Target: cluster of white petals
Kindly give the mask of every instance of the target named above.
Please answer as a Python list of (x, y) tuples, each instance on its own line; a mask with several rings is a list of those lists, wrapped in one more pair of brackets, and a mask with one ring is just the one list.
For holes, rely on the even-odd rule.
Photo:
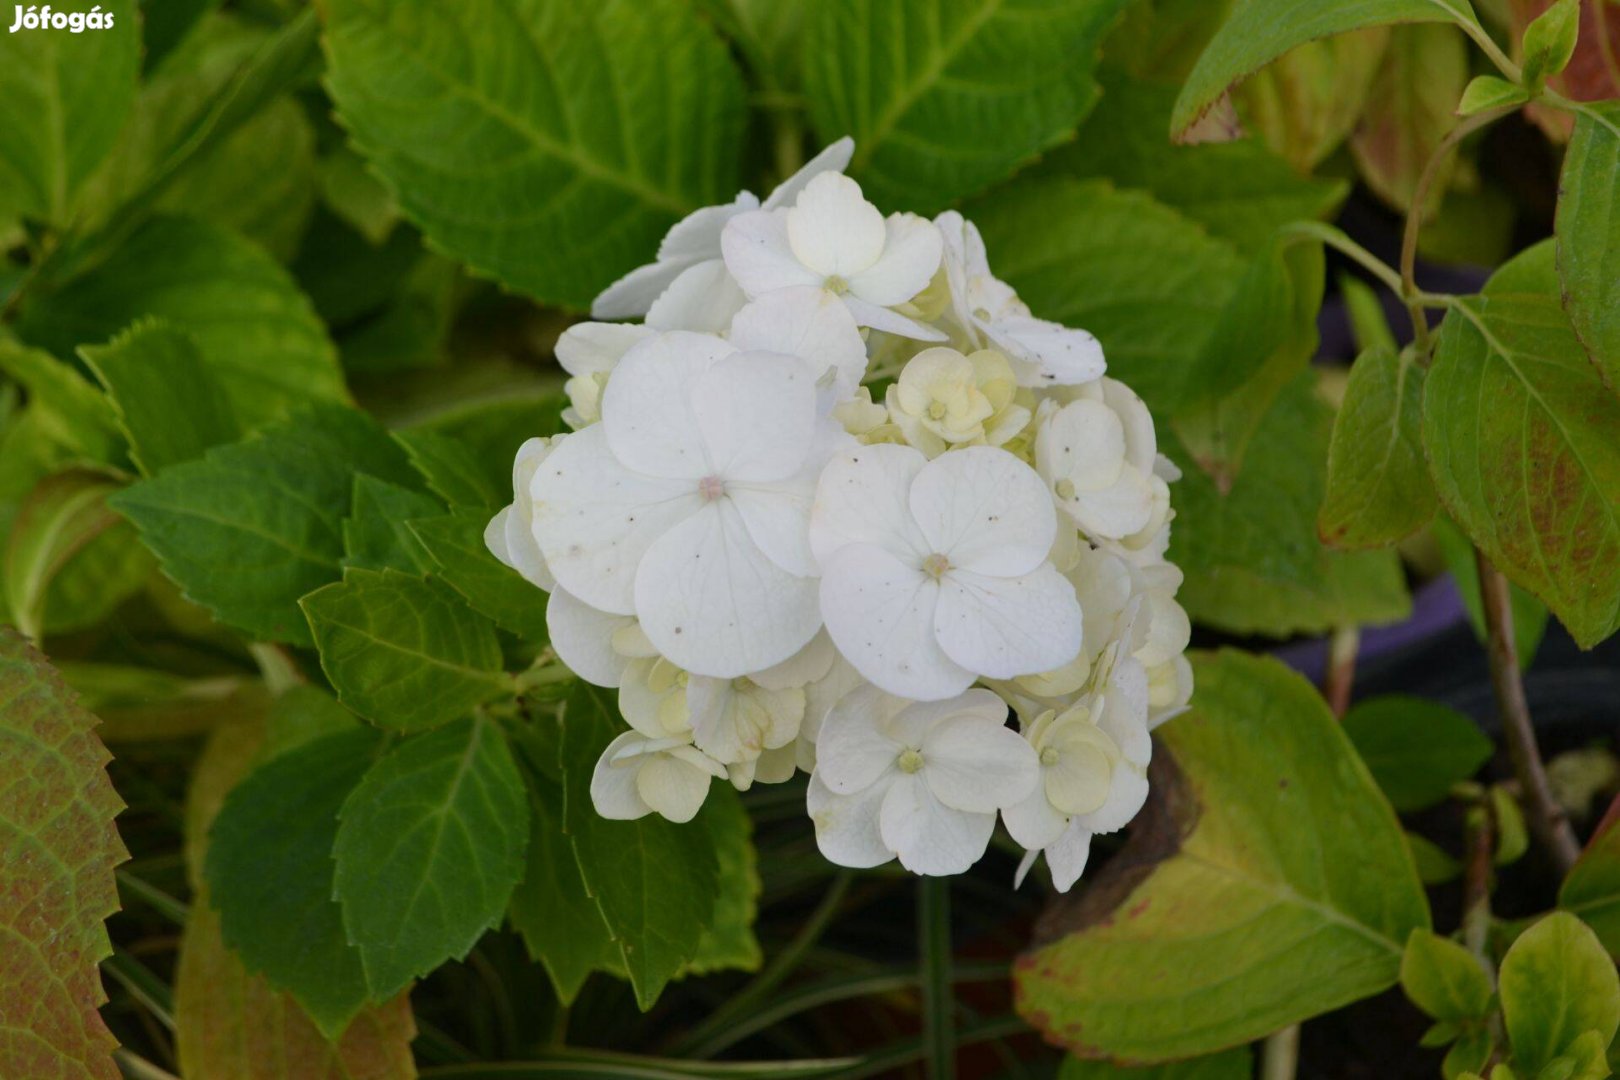
[(1175, 599), (1182, 575), (1166, 560), (1175, 467), (1158, 452), (1150, 410), (1126, 385), (1106, 377), (1102, 348), (1091, 334), (1039, 319), (992, 273), (979, 231), (958, 213), (883, 215), (842, 172), (854, 146), (836, 142), (762, 202), (749, 192), (676, 223), (651, 263), (616, 282), (559, 342), (573, 432), (524, 443), (513, 466), (514, 501), (489, 523), (485, 539), (493, 555), (550, 595), (546, 618), (555, 655), (584, 680), (617, 690), (627, 728), (602, 753), (590, 791), (604, 817), (692, 819), (716, 778), (743, 789), (809, 772), (807, 806), (824, 856), (852, 868), (897, 860), (918, 874), (959, 874), (984, 854), (998, 818), (1027, 853), (1018, 880), (1044, 852), (1056, 887), (1067, 890), (1083, 871), (1093, 835), (1122, 829), (1146, 801), (1152, 728), (1183, 709), (1191, 693), (1187, 617)]

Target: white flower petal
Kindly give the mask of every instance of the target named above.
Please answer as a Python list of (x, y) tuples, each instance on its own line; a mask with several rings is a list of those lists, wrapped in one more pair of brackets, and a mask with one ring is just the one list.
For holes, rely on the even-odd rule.
[(888, 862), (895, 856), (882, 840), (879, 818), (887, 785), (874, 785), (854, 795), (839, 795), (828, 789), (818, 776), (812, 775), (807, 791), (807, 811), (815, 826), (817, 845), (824, 857), (834, 864), (854, 868), (869, 868)]
[(827, 629), (839, 651), (871, 682), (893, 694), (916, 700), (937, 700), (955, 696), (974, 682), (974, 672), (951, 660), (935, 637), (940, 585), (917, 568), (899, 561), (890, 551), (868, 544), (852, 544), (841, 549), (825, 566), (819, 594)]
[(668, 531), (648, 548), (637, 572), (634, 596), (643, 631), (664, 656), (689, 672), (726, 679), (758, 671), (785, 660), (807, 644), (820, 627), (815, 580), (790, 574), (769, 560), (749, 534), (735, 506), (725, 499), (710, 503)]
[(1088, 332), (1026, 315), (1007, 315), (982, 325), (989, 339), (1010, 357), (1020, 385), (1035, 388), (1086, 383), (1102, 376), (1107, 368), (1102, 348), (1096, 337)]
[(1009, 577), (1029, 573), (1045, 561), (1057, 535), (1056, 519), (1049, 493), (1036, 472), (1008, 451), (991, 447), (974, 446), (957, 449), (930, 462), (912, 482), (907, 502), (931, 552), (947, 554), (951, 566), (984, 574)]
[(1072, 821), (1092, 833), (1110, 833), (1122, 828), (1137, 816), (1149, 795), (1149, 785), (1144, 772), (1126, 762), (1121, 762), (1112, 779), (1107, 797), (1102, 806), (1090, 813), (1073, 815)]
[(534, 535), (558, 584), (590, 606), (615, 614), (633, 614), (635, 572), (648, 546), (702, 506), (693, 484), (644, 476), (625, 469), (609, 451), (604, 425), (595, 425), (569, 437), (547, 457), (536, 472), (531, 488), (534, 506)]
[(910, 447), (882, 444), (848, 449), (830, 459), (820, 477), (811, 516), (809, 542), (818, 561), (823, 565), (839, 550), (849, 544), (862, 543), (880, 546), (900, 559), (919, 562), (931, 552), (911, 516), (908, 500), (911, 484), (927, 462), (923, 455)]
[(852, 294), (846, 294), (843, 298), (844, 304), (855, 319), (857, 325), (920, 341), (941, 342), (949, 340), (947, 334), (885, 307), (872, 303)]
[(768, 689), (779, 690), (806, 686), (826, 676), (838, 655), (824, 629), (795, 655), (772, 667), (751, 675), (751, 680)]
[(848, 165), (853, 155), (855, 144), (852, 138), (845, 136), (830, 144), (770, 193), (763, 205), (766, 210), (792, 206), (809, 181), (824, 172), (842, 172)]
[(1054, 887), (1061, 893), (1067, 892), (1082, 875), (1088, 860), (1093, 833), (1077, 822), (1071, 822), (1069, 826), (1057, 840), (1046, 847), (1045, 852)]
[(551, 593), (547, 606), (546, 616), (549, 639), (558, 656), (571, 671), (595, 685), (612, 688), (619, 686), (628, 660), (613, 649), (612, 641), (616, 632), (635, 623), (634, 616), (610, 614), (585, 604), (560, 586)]
[(560, 336), (554, 350), (556, 358), (565, 371), (574, 376), (612, 371), (630, 348), (652, 336), (654, 331), (647, 326), (623, 323), (585, 322), (568, 327)]
[(483, 536), (486, 547), (495, 558), (503, 564), (511, 568), (516, 569), (511, 555), (507, 540), (507, 529), (509, 520), (513, 518), (513, 507), (508, 505), (497, 512), (486, 525)]
[(1018, 578), (991, 577), (966, 571), (952, 571), (944, 577), (934, 621), (938, 643), (950, 660), (977, 675), (1002, 679), (1054, 670), (1076, 658), (1082, 643), (1082, 616), (1072, 585), (1048, 563)]
[(723, 333), (746, 302), (746, 297), (729, 273), (717, 250), (715, 257), (698, 262), (683, 270), (651, 306), (646, 316), (646, 327), (656, 331), (682, 330), (713, 333)]
[(613, 320), (642, 317), (657, 298), (681, 272), (691, 264), (690, 260), (656, 262), (639, 267), (614, 282), (595, 298), (591, 306), (592, 319)]
[(1118, 481), (1098, 491), (1081, 491), (1071, 498), (1058, 501), (1080, 527), (1094, 538), (1117, 539), (1130, 536), (1145, 527), (1152, 518), (1154, 503), (1153, 489), (1148, 479), (1128, 463), (1122, 467)]
[(798, 286), (821, 286), (825, 277), (802, 265), (789, 244), (785, 210), (747, 212), (728, 222), (722, 236), (722, 248), (727, 269), (748, 297), (755, 298), (777, 289)]
[(862, 300), (881, 307), (890, 307), (907, 302), (927, 287), (940, 265), (942, 250), (942, 241), (939, 230), (931, 221), (914, 214), (894, 214), (885, 221), (886, 240), (879, 258), (849, 278), (849, 291)]
[(675, 756), (660, 753), (649, 756), (636, 774), (636, 791), (647, 806), (675, 824), (688, 822), (696, 815), (708, 793), (712, 777), (709, 772)]
[(879, 819), (882, 842), (897, 854), (903, 866), (914, 873), (937, 876), (964, 873), (984, 854), (993, 831), (996, 818), (994, 813), (973, 813), (952, 809), (938, 800), (919, 776), (901, 774), (889, 786), (884, 798)]
[(1125, 464), (1126, 443), (1123, 424), (1117, 414), (1101, 402), (1082, 399), (1063, 406), (1041, 424), (1036, 437), (1036, 461), (1040, 474), (1054, 482), (1065, 478), (1081, 491), (1097, 491), (1112, 485), (1119, 479)]
[(690, 712), (685, 703), (685, 689), (680, 684), (680, 671), (660, 657), (635, 659), (627, 663), (621, 677), (618, 704), (621, 715), (637, 731), (649, 739), (663, 739), (683, 737), (690, 732)]
[(872, 785), (895, 770), (897, 758), (905, 748), (890, 737), (882, 723), (884, 718), (894, 713), (903, 702), (884, 694), (875, 687), (865, 687), (848, 695), (827, 713), (820, 726), (816, 774), (830, 791), (840, 794), (854, 794)]
[(617, 763), (613, 760), (624, 752), (639, 746), (646, 740), (634, 731), (620, 734), (606, 748), (594, 768), (590, 786), (592, 802), (598, 814), (605, 818), (617, 820), (633, 820), (644, 816), (652, 811), (637, 790), (637, 778), (642, 762), (639, 757)]
[(823, 277), (840, 276), (848, 281), (877, 262), (884, 253), (887, 232), (881, 212), (865, 199), (857, 182), (838, 173), (824, 173), (811, 179), (800, 193), (792, 208), (786, 212), (786, 233), (791, 250), (800, 263)]
[(810, 449), (817, 421), (816, 390), (809, 365), (795, 357), (767, 353), (737, 352), (715, 362), (698, 381), (692, 393), (694, 414), (713, 472), (727, 481), (766, 482), (781, 480), (799, 469)]
[(822, 288), (801, 286), (771, 291), (740, 310), (731, 324), (730, 341), (738, 350), (771, 352), (798, 357), (807, 362), (818, 380), (828, 369), (834, 371), (843, 399), (854, 394), (867, 368), (866, 345), (848, 308), (833, 294)]
[(835, 651), (835, 658), (827, 674), (806, 687), (806, 713), (796, 745), (798, 765), (801, 769), (808, 772), (815, 769), (817, 762), (817, 743), (824, 718), (847, 696), (866, 684), (865, 680), (849, 662)]
[(690, 262), (718, 257), (720, 238), (726, 223), (737, 214), (757, 209), (760, 204), (758, 198), (750, 192), (742, 191), (731, 203), (701, 208), (689, 214), (671, 227), (659, 245), (657, 256), (660, 261)]
[(1055, 842), (1069, 825), (1069, 818), (1052, 806), (1046, 795), (1043, 783), (1037, 783), (1028, 795), (1012, 806), (1003, 808), (1001, 812), (1002, 819), (1013, 839), (1029, 851), (1037, 851)]
[(716, 336), (677, 331), (660, 334), (632, 347), (621, 360), (603, 394), (602, 416), (612, 454), (627, 468), (651, 476), (696, 480), (714, 471), (706, 455), (695, 410), (694, 391), (711, 366), (736, 350)]
[(950, 718), (927, 733), (922, 746), (923, 766), (921, 773), (933, 793), (946, 805), (961, 811), (990, 812), (1016, 804), (1033, 790), (1041, 770), (1033, 749), (1021, 736), (998, 723), (969, 715)]

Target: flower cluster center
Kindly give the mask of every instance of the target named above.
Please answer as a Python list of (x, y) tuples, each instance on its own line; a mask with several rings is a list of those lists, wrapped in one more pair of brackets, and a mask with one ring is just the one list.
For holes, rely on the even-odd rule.
[(726, 492), (724, 480), (715, 474), (701, 478), (698, 485), (698, 493), (703, 502), (712, 502), (722, 497)]
[(922, 568), (927, 574), (936, 579), (942, 577), (950, 568), (950, 562), (946, 555), (939, 553), (933, 553), (926, 557), (922, 564)]
[(918, 749), (908, 748), (899, 755), (897, 763), (900, 770), (908, 774), (913, 774), (919, 771), (924, 763), (923, 755)]

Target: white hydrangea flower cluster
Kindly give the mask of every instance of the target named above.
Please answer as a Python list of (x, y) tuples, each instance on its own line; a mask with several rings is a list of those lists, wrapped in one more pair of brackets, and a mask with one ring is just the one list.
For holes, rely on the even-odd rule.
[(854, 147), (847, 139), (831, 146), (761, 203), (752, 193), (693, 214), (670, 229), (654, 262), (616, 282), (559, 342), (574, 432), (524, 444), (514, 464), (514, 502), (491, 522), (485, 539), (495, 555), (551, 595), (547, 618), (556, 655), (586, 681), (616, 689), (628, 729), (606, 748), (592, 780), (594, 806), (606, 817), (692, 819), (716, 778), (743, 789), (809, 772), (808, 807), (822, 852), (838, 864), (862, 868), (895, 859), (919, 874), (961, 873), (984, 854), (998, 815), (1027, 852), (1019, 880), (1042, 851), (1061, 890), (1083, 871), (1092, 835), (1121, 829), (1144, 805), (1152, 728), (1183, 708), (1191, 692), (1187, 617), (1174, 598), (1182, 575), (1165, 560), (1175, 468), (1157, 451), (1151, 414), (1127, 386), (1106, 377), (1102, 350), (1091, 334), (1034, 318), (1012, 289), (992, 275), (978, 230), (958, 213), (883, 215), (842, 172)]

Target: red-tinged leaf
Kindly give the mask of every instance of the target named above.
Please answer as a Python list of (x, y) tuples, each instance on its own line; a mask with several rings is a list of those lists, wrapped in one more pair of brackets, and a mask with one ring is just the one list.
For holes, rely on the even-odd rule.
[(112, 821), (123, 806), (104, 770), (110, 756), (93, 731), (97, 724), (42, 656), (14, 630), (0, 626), (0, 839), (0, 1076), (41, 1080), (117, 1080), (120, 1074), (110, 1055), (117, 1043), (97, 1011), (106, 998), (96, 965), (112, 952), (104, 920), (119, 908), (113, 868), (128, 857)]

